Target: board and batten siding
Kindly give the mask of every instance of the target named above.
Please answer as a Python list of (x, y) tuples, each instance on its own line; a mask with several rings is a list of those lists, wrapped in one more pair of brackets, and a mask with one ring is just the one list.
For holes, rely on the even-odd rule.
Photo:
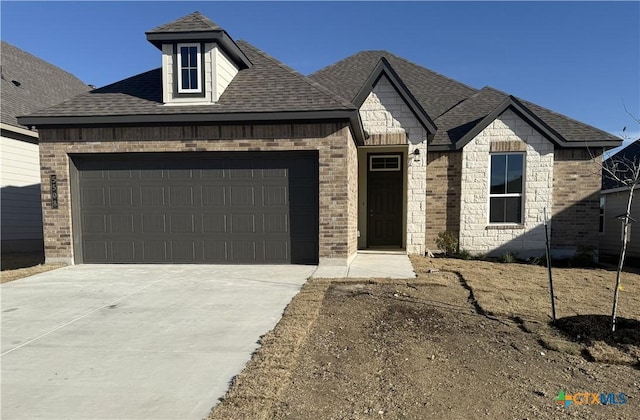
[(2, 136), (0, 140), (1, 226), (2, 252), (40, 251), (43, 246), (42, 212), (41, 207), (39, 153), (38, 145)]

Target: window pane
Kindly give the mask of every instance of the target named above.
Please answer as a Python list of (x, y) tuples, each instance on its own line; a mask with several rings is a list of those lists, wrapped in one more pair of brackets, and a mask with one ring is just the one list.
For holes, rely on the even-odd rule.
[(197, 67), (197, 47), (190, 47), (190, 67)]
[(182, 89), (188, 89), (190, 88), (189, 83), (189, 70), (187, 69), (183, 69), (181, 72), (182, 77), (182, 81), (181, 86), (182, 84)]
[(506, 155), (491, 155), (491, 194), (504, 194), (506, 190), (505, 182), (506, 164)]
[(188, 59), (189, 57), (188, 52), (189, 48), (187, 47), (182, 47), (180, 48), (181, 62), (181, 66), (182, 68), (187, 67), (189, 62)]
[(509, 197), (505, 199), (505, 217), (504, 222), (513, 223), (521, 223), (521, 197)]
[(505, 216), (505, 198), (499, 198), (495, 197), (490, 199), (490, 223), (495, 223), (504, 222)]
[(198, 89), (197, 80), (198, 82), (197, 75), (197, 69), (194, 69), (190, 70), (190, 89)]
[(507, 193), (522, 193), (523, 175), (523, 155), (507, 155)]

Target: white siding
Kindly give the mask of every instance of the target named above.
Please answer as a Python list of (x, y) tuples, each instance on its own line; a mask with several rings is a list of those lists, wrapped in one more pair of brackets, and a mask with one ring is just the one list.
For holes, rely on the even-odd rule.
[(219, 98), (231, 82), (238, 72), (237, 66), (225, 55), (223, 51), (218, 48), (215, 48), (214, 55), (215, 60), (214, 63), (216, 71), (215, 72), (215, 86), (213, 98), (214, 102), (217, 102)]
[(0, 200), (1, 210), (1, 235), (3, 252), (14, 250), (11, 241), (37, 240), (42, 241), (42, 213), (41, 208), (39, 150), (37, 145), (2, 136), (0, 140), (0, 172), (1, 194)]
[[(460, 248), (473, 253), (483, 253), (500, 254), (511, 252), (521, 257), (540, 256), (544, 253), (545, 239), (543, 224), (543, 208), (550, 214), (552, 204), (554, 146), (528, 124), (511, 110), (507, 110), (489, 125), (469, 143), (463, 149), (460, 220)], [(526, 144), (525, 173), (523, 205), (523, 224), (517, 227), (503, 225), (503, 227), (489, 226), (489, 213), (490, 143), (507, 141), (512, 142), (522, 142)]]
[[(369, 95), (360, 108), (360, 113), (364, 128), (372, 134), (406, 133), (409, 143), (405, 148), (406, 153), (403, 158), (407, 168), (406, 191), (406, 230), (405, 234), (407, 254), (425, 254), (425, 241), (426, 219), (425, 214), (426, 204), (426, 176), (427, 132), (397, 91), (384, 75), (374, 87)], [(413, 157), (413, 153), (417, 148), (420, 152), (420, 159), (416, 161)], [(366, 211), (361, 205), (359, 211)], [(360, 214), (360, 220), (367, 219)], [(362, 235), (363, 228), (361, 225), (360, 230)]]

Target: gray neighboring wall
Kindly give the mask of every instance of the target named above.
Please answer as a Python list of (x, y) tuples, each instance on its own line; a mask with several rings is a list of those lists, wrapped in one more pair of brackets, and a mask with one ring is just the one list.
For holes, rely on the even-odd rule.
[(1, 41), (1, 86), (0, 107), (1, 113), (0, 126), (1, 130), (0, 145), (0, 227), (1, 247), (2, 253), (11, 252), (40, 251), (43, 247), (39, 152), (38, 143), (38, 133), (18, 123), (17, 117), (57, 104), (90, 90), (88, 86), (71, 74), (3, 41)]

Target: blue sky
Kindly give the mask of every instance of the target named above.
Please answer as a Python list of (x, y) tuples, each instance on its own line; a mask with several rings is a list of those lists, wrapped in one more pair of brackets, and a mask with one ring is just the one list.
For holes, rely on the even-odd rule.
[(489, 85), (620, 136), (624, 126), (633, 138), (640, 136), (640, 125), (625, 113), (623, 101), (631, 113), (640, 117), (640, 2), (248, 2), (14, 2), (2, 0), (1, 5), (1, 39), (73, 73), (85, 82), (99, 87), (160, 66), (160, 52), (145, 39), (145, 31), (198, 10), (223, 27), (235, 39), (244, 39), (304, 74), (308, 74), (361, 50), (384, 49), (476, 88)]

